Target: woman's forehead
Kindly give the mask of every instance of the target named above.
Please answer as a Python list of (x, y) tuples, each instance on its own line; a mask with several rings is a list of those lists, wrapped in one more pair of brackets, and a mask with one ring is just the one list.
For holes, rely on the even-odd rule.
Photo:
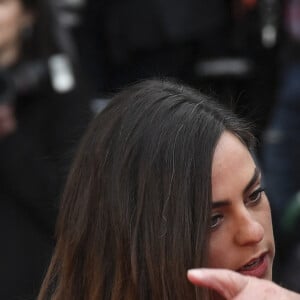
[(236, 136), (229, 132), (224, 132), (221, 136), (214, 153), (212, 165), (212, 187), (213, 199), (223, 198), (226, 196), (230, 196), (234, 191), (238, 192), (242, 192), (251, 180), (254, 173), (258, 170), (250, 152), (247, 148)]

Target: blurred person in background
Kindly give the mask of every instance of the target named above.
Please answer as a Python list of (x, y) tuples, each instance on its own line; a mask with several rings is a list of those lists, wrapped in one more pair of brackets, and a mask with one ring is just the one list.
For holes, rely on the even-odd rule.
[(277, 280), (285, 286), (296, 291), (300, 292), (300, 240), (299, 236), (300, 222), (300, 203), (299, 199), (300, 183), (300, 78), (300, 0), (284, 0), (282, 4), (282, 38), (280, 46), (280, 65), (278, 75), (278, 86), (276, 90), (276, 101), (272, 110), (271, 118), (264, 135), (264, 141), (262, 154), (266, 185), (268, 190), (273, 213), (274, 225), (277, 237), (278, 263), (275, 264), (277, 271)]
[(275, 71), (274, 57), (276, 52), (276, 34), (266, 35), (262, 43), (261, 33), (266, 28), (276, 33), (277, 10), (266, 0), (188, 0), (184, 1), (162, 0), (135, 0), (119, 1), (75, 0), (81, 4), (80, 14), (81, 18), (76, 35), (83, 66), (87, 71), (98, 95), (102, 98), (108, 93), (137, 80), (159, 76), (166, 76), (179, 79), (209, 93), (213, 91), (227, 104), (232, 105), (232, 99), (237, 99), (236, 110), (242, 115), (253, 120), (259, 129), (264, 127), (273, 98)]
[(60, 27), (50, 2), (39, 0), (0, 0), (0, 224), (2, 240), (0, 254), (1, 259), (0, 278), (1, 283), (0, 299), (35, 299), (53, 247), (53, 230), (56, 217), (57, 201), (71, 157), (77, 141), (90, 117), (88, 97), (83, 83), (78, 80), (78, 70), (67, 34)]
[(78, 43), (84, 65), (99, 93), (114, 91), (119, 88), (140, 79), (156, 76), (169, 76), (190, 82), (194, 76), (194, 67), (195, 59), (200, 55), (217, 55), (227, 51), (228, 9), (227, 1), (213, 0), (188, 0), (184, 1), (162, 0), (145, 1), (141, 0), (116, 1), (112, 0), (108, 1), (86, 0), (82, 13), (82, 23), (77, 33)]

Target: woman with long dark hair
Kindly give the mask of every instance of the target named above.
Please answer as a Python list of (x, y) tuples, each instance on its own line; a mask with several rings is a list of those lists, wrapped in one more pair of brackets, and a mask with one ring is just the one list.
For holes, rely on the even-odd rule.
[(62, 41), (65, 34), (60, 28), (50, 1), (38, 0), (0, 0), (0, 200), (0, 223), (2, 242), (0, 253), (1, 260), (0, 277), (1, 284), (0, 299), (31, 299), (37, 296), (46, 265), (48, 264), (53, 245), (53, 234), (60, 190), (67, 172), (73, 149), (89, 119), (88, 98), (77, 75), (76, 63), (73, 58), (69, 45)]
[(186, 278), (186, 271), (193, 267), (210, 267), (231, 269), (241, 273), (271, 280), (274, 254), (274, 243), (269, 205), (261, 181), (261, 173), (252, 156), (254, 140), (247, 126), (234, 115), (210, 98), (186, 86), (163, 80), (150, 80), (134, 85), (115, 96), (107, 107), (93, 121), (83, 139), (67, 181), (60, 209), (57, 231), (57, 245), (39, 296), (38, 300), (87, 299), (210, 299), (216, 295), (211, 295), (207, 290), (193, 287)]

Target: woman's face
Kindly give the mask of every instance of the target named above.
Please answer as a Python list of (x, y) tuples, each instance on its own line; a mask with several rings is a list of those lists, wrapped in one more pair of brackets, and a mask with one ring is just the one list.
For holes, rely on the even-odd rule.
[(275, 251), (272, 224), (269, 203), (261, 182), (261, 174), (251, 155), (245, 146), (232, 133), (226, 132), (222, 134), (218, 143), (213, 157), (212, 174), (212, 204), (211, 229), (209, 247), (209, 267), (232, 269), (243, 274), (271, 280), (272, 278), (272, 267)]
[[(15, 53), (18, 49), (21, 42), (21, 33), (26, 26), (30, 26), (32, 21), (32, 17), (30, 13), (24, 8), (20, 0), (0, 0), (0, 56), (5, 56), (3, 55), (10, 57), (10, 54)], [(0, 57), (1, 61), (3, 57)]]

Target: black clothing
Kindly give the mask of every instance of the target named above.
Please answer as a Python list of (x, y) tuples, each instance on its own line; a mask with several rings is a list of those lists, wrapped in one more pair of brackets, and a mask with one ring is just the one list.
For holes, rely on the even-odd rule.
[(191, 0), (181, 1), (159, 0), (148, 1), (138, 0), (126, 0), (122, 1), (114, 0), (107, 1), (87, 0), (85, 9), (83, 13), (83, 24), (79, 34), (79, 48), (83, 62), (92, 78), (98, 92), (109, 92), (129, 83), (144, 78), (156, 76), (170, 76), (188, 80), (193, 77), (194, 67), (194, 60), (201, 55), (212, 55), (223, 54), (225, 46), (228, 41), (226, 31), (228, 15), (228, 3), (223, 0)]
[(16, 132), (0, 140), (0, 223), (2, 242), (0, 249), (1, 262), (0, 266), (0, 299), (10, 300), (21, 299), (35, 299), (39, 289), (41, 281), (46, 271), (54, 243), (54, 227), (60, 194), (73, 151), (89, 119), (88, 99), (82, 95), (82, 90), (78, 87), (67, 93), (55, 93), (47, 77), (43, 85), (17, 98), (15, 107), (18, 126)]

